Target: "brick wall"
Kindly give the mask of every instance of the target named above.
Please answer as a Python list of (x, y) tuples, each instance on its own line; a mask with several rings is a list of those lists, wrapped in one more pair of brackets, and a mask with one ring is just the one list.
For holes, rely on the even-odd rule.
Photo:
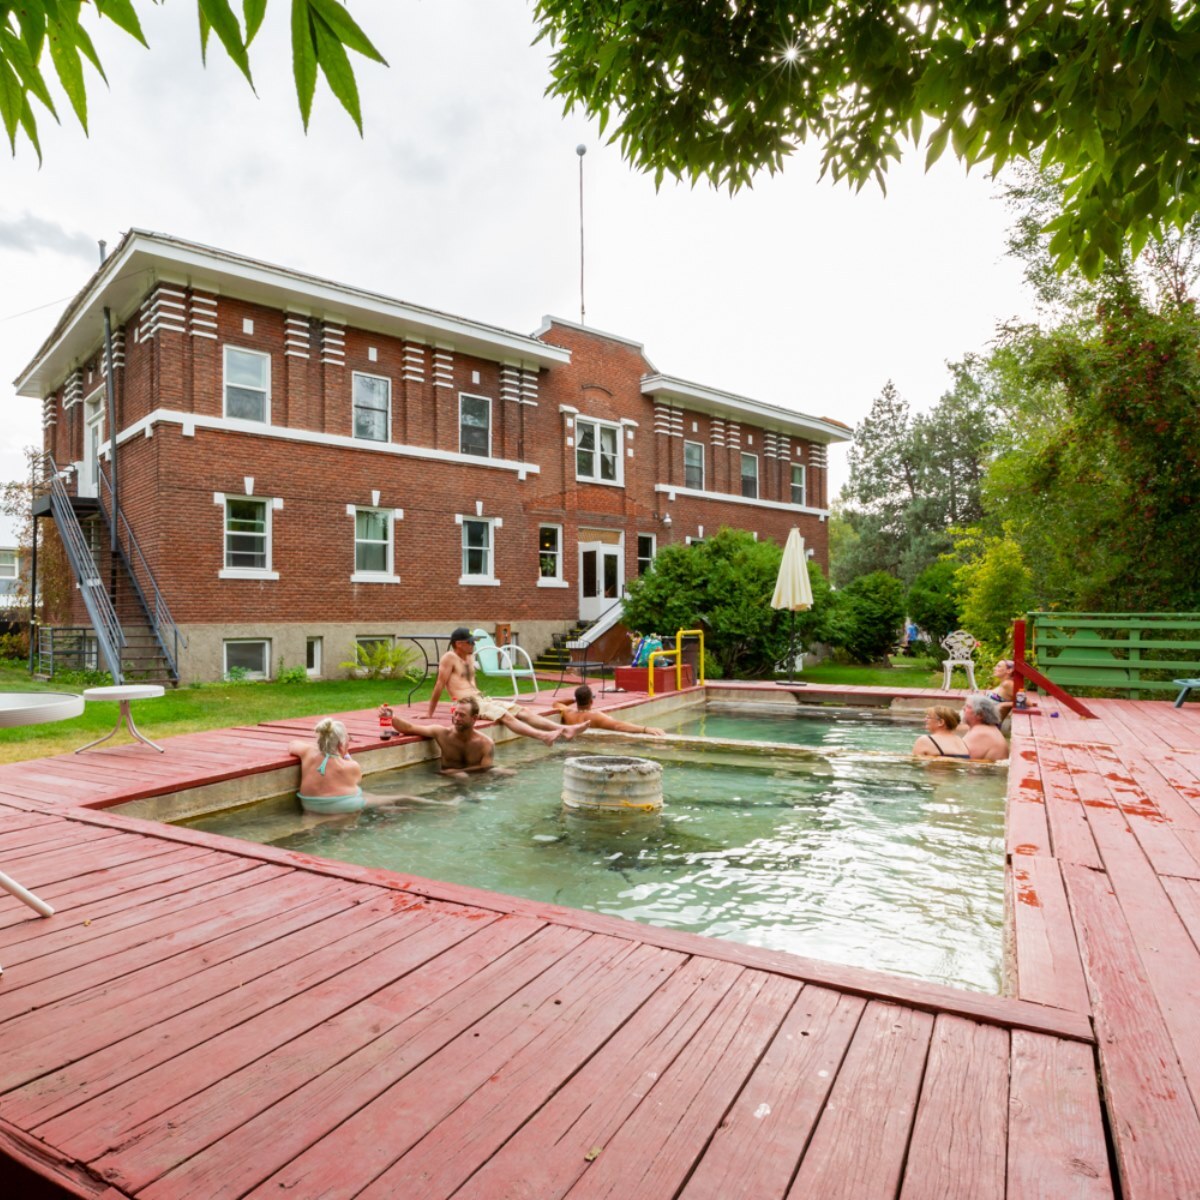
[[(302, 623), (363, 632), (506, 621), (538, 631), (539, 640), (578, 616), (578, 545), (581, 529), (623, 533), (625, 580), (637, 577), (637, 534), (654, 534), (660, 547), (733, 525), (782, 542), (796, 524), (822, 566), (828, 562), (827, 525), (811, 514), (655, 491), (655, 485), (684, 486), (683, 442), (696, 440), (705, 446), (705, 490), (741, 495), (740, 453), (759, 457), (759, 497), (790, 504), (790, 462), (807, 464), (809, 506), (824, 503), (824, 469), (812, 463), (813, 445), (739, 420), (658, 404), (640, 392), (650, 365), (636, 345), (566, 325), (552, 325), (542, 340), (571, 350), (572, 361), (537, 370), (200, 291), (159, 286), (123, 327), (125, 364), (116, 376), (119, 423), (125, 429), (159, 409), (183, 415), (130, 437), (120, 448), (121, 503), (178, 623), (186, 627), (280, 630)], [(458, 454), (460, 394), (490, 400), (492, 457), (539, 468), (526, 471), (381, 451), (372, 443), (332, 444), (353, 435), (353, 386), (356, 371), (391, 380), (390, 444)], [(269, 355), (271, 424), (278, 432), (303, 431), (307, 440), (195, 426), (191, 420), (223, 417), (223, 348), (229, 344)], [(225, 508), (213, 496), (245, 496), (249, 476), (254, 497), (270, 502), (272, 578), (223, 579)], [(396, 583), (354, 582), (354, 519), (347, 506), (404, 510), (393, 532)], [(619, 423), (622, 487), (576, 479), (579, 420)], [(455, 518), (494, 518), (494, 587), (462, 585), (462, 528)], [(83, 405), (63, 411), (66, 386), (56, 395), (45, 441), (62, 466), (83, 456)], [(565, 587), (537, 587), (539, 524), (561, 525)], [(101, 382), (97, 359), (83, 368), (85, 397)]]

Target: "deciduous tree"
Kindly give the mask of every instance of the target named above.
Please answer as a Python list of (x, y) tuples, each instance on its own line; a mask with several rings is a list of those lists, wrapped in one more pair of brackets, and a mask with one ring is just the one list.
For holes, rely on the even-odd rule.
[(924, 145), (928, 165), (949, 147), (966, 164), (995, 168), (1035, 153), (1061, 172), (1065, 204), (1053, 219), (1051, 250), (1060, 267), (1075, 261), (1090, 278), (1131, 244), (1135, 254), (1154, 235), (1185, 224), (1200, 211), (1200, 7), (1192, 0), (1171, 4), (1139, 0), (1117, 6), (1081, 0), (937, 0), (919, 6), (892, 0), (853, 5), (828, 0), (537, 0), (536, 16), (554, 47), (550, 91), (600, 119), (632, 163), (654, 173), (742, 188), (761, 170), (778, 171), (798, 145), (812, 137), (823, 144), (822, 172), (860, 187), (873, 178), (881, 185), (904, 143)]

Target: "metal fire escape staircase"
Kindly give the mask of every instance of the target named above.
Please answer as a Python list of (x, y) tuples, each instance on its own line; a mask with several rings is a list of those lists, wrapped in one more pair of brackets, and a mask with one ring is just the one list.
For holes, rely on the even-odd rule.
[[(50, 513), (58, 529), (95, 636), (99, 659), (118, 685), (130, 677), (159, 678), (174, 685), (179, 679), (180, 650), (188, 644), (175, 622), (146, 559), (122, 510), (113, 507), (110, 483), (101, 471), (97, 511), (108, 537), (104, 539), (108, 562), (98, 566), (71, 498), (53, 459), (47, 454), (44, 487)], [(115, 519), (117, 537), (112, 538)]]

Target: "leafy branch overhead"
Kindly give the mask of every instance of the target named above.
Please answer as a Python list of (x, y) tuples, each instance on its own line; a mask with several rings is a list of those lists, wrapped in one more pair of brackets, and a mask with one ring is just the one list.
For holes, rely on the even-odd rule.
[(827, 0), (537, 0), (539, 31), (554, 47), (550, 93), (614, 126), (613, 137), (631, 163), (654, 174), (741, 188), (760, 170), (778, 171), (798, 144), (812, 137), (824, 144), (822, 171), (859, 188), (874, 178), (881, 187), (904, 142), (925, 145), (928, 166), (948, 148), (967, 165), (985, 164), (994, 169), (1039, 151), (1044, 166), (1061, 168), (1066, 206), (1051, 226), (1051, 248), (1060, 269), (1075, 263), (1091, 278), (1128, 246), (1136, 257), (1148, 239), (1171, 227), (1182, 228), (1200, 209), (1200, 12), (1196, 1), (1131, 0), (1118, 6), (1085, 0), (934, 0), (922, 5), (886, 0), (859, 5)]
[[(87, 98), (85, 60), (108, 82), (85, 23), (104, 18), (142, 44), (147, 45), (134, 0), (0, 0), (0, 120), (15, 154), (18, 133), (23, 131), (41, 158), (35, 103), (59, 119), (50, 87), (50, 66), (82, 127), (87, 130)], [(347, 50), (386, 65), (385, 60), (339, 0), (292, 0), (291, 24), (294, 72), (301, 115), (306, 129), (309, 124), (318, 72), (323, 73), (333, 94), (362, 132), (362, 117), (355, 75)], [(249, 49), (265, 18), (268, 0), (242, 0), (240, 18), (228, 0), (197, 0), (202, 57), (206, 55), (213, 35), (253, 88)]]

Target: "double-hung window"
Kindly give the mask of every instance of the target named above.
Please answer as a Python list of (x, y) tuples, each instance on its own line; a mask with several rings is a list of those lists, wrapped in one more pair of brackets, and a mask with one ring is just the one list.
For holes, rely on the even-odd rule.
[(16, 550), (0, 550), (0, 579), (16, 579), (18, 575), (18, 556)]
[(465, 454), (491, 458), (491, 402), (488, 398), (461, 393), (460, 398), (460, 452)]
[(804, 466), (799, 464), (792, 464), (791, 469), (791, 504), (802, 506), (806, 504), (806, 470)]
[(538, 586), (544, 587), (567, 586), (563, 580), (562, 526), (558, 525), (540, 525), (539, 530), (538, 553)]
[(226, 498), (225, 503), (225, 547), (224, 564), (227, 572), (249, 575), (267, 575), (271, 568), (270, 506), (267, 500), (242, 498)]
[(387, 378), (355, 372), (353, 376), (352, 393), (353, 415), (353, 434), (355, 438), (383, 442), (389, 441), (390, 420), (391, 380)]
[(684, 486), (696, 490), (704, 490), (705, 482), (704, 447), (703, 443), (684, 441)]
[(268, 354), (227, 345), (224, 349), (224, 408), (226, 417), (269, 424), (270, 410), (270, 358)]
[(656, 536), (652, 534), (637, 534), (637, 572), (639, 577), (645, 574), (651, 567), (656, 554)]
[(759, 477), (758, 473), (759, 463), (758, 456), (754, 454), (741, 453), (741, 493), (744, 498), (757, 498), (759, 493)]
[(576, 475), (578, 480), (617, 484), (622, 484), (621, 435), (621, 426), (585, 418), (577, 417), (575, 421), (576, 433)]
[(495, 583), (494, 569), (493, 521), (489, 519), (473, 519), (463, 517), (462, 522), (462, 575), (459, 583)]
[(357, 508), (355, 512), (355, 564), (354, 581), (365, 582), (393, 579), (393, 513), (389, 510), (366, 508)]

